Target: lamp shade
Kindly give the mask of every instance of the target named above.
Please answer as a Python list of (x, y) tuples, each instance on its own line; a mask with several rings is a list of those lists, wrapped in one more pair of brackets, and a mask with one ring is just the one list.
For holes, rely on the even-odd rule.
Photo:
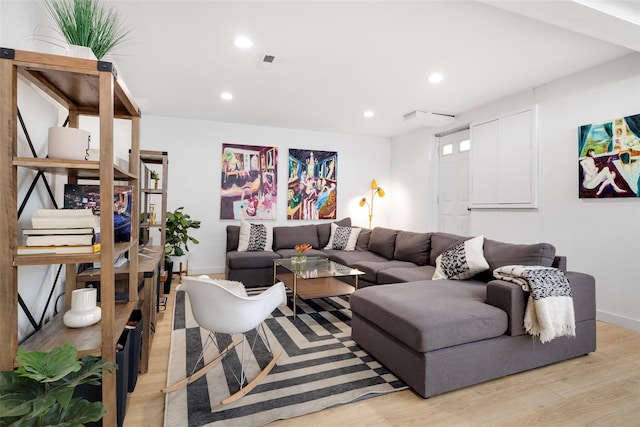
[(371, 183), (371, 189), (374, 190), (378, 188), (377, 182), (374, 178)]
[(359, 206), (362, 207), (364, 206), (366, 202), (366, 198), (362, 198), (359, 202)]
[(380, 197), (384, 197), (386, 193), (385, 192), (382, 188), (378, 187), (377, 189), (377, 193)]

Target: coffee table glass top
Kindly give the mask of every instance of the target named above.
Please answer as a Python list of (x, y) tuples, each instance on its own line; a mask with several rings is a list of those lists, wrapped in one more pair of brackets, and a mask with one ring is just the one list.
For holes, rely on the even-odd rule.
[(365, 273), (357, 269), (351, 268), (335, 262), (323, 257), (307, 257), (305, 261), (300, 263), (296, 263), (293, 258), (282, 259), (275, 261), (275, 265), (280, 266), (293, 273), (299, 278), (304, 279), (310, 279), (332, 277), (341, 277), (361, 275)]

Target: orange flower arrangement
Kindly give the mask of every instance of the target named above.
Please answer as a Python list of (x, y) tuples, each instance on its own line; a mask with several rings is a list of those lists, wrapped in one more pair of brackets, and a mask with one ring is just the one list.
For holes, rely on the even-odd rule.
[(301, 259), (304, 253), (313, 247), (310, 244), (306, 243), (304, 244), (295, 245), (294, 248), (296, 252), (296, 257), (299, 261)]

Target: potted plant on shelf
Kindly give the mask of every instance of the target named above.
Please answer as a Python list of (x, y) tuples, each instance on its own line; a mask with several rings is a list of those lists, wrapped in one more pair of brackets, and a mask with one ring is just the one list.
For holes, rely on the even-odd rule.
[(101, 59), (117, 46), (122, 44), (130, 33), (130, 29), (125, 28), (116, 9), (96, 0), (44, 0), (44, 4), (59, 32), (70, 46), (71, 51), (73, 46), (79, 46), (89, 48), (97, 59)]
[(188, 243), (199, 244), (198, 240), (189, 234), (190, 229), (199, 229), (201, 225), (201, 221), (191, 219), (190, 215), (183, 212), (184, 207), (180, 207), (172, 212), (166, 211), (165, 236), (165, 268), (168, 274), (165, 284), (164, 293), (170, 293), (171, 279), (173, 268), (173, 263), (185, 255), (189, 250)]
[(154, 170), (150, 170), (150, 177), (154, 182), (154, 189), (157, 189), (158, 187), (158, 181), (160, 178), (160, 176), (158, 172)]
[(76, 387), (82, 384), (100, 385), (103, 369), (113, 374), (117, 365), (112, 362), (107, 362), (97, 357), (87, 355), (78, 361), (76, 348), (66, 343), (63, 347), (55, 348), (48, 352), (27, 351), (19, 349), (15, 361), (21, 366), (13, 371), (0, 371), (0, 425), (40, 426), (49, 425), (81, 426), (87, 423), (101, 420), (106, 411), (102, 402), (90, 402), (85, 399), (72, 396)]

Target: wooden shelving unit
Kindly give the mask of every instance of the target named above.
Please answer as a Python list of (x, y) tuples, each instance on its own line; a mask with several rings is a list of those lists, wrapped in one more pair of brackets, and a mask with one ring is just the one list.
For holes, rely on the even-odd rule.
[[(114, 198), (114, 180), (127, 181), (134, 187), (133, 214), (139, 216), (138, 198), (140, 113), (132, 96), (109, 62), (0, 48), (0, 201), (5, 211), (0, 220), (0, 335), (4, 341), (0, 355), (0, 370), (12, 370), (18, 347), (18, 266), (46, 264), (66, 264), (65, 307), (70, 308), (71, 292), (76, 287), (76, 263), (101, 262), (100, 282), (102, 318), (98, 324), (87, 328), (69, 329), (62, 324), (62, 312), (20, 346), (33, 350), (46, 350), (64, 343), (71, 343), (79, 349), (79, 355), (92, 354), (114, 362), (116, 342), (132, 310), (139, 304), (137, 288), (138, 258), (132, 256), (129, 262), (129, 301), (116, 304), (114, 258), (122, 252), (138, 253), (138, 227), (132, 226), (132, 239), (130, 243), (112, 244), (114, 231), (113, 214), (112, 209), (102, 209), (100, 223), (103, 244), (99, 254), (37, 255), (17, 255), (18, 236), (17, 211), (18, 183), (18, 168), (27, 168), (65, 175), (70, 184), (82, 179), (99, 180), (101, 198), (106, 201)], [(69, 127), (78, 127), (80, 115), (98, 116), (100, 124), (100, 161), (80, 161), (17, 157), (18, 128), (17, 119), (18, 80), (19, 76), (37, 87), (69, 111)], [(114, 122), (115, 118), (131, 120), (131, 158), (135, 159), (128, 172), (114, 165)], [(107, 409), (102, 425), (116, 425), (116, 377), (112, 374), (104, 374), (102, 382), (102, 400)]]
[[(164, 151), (141, 150), (139, 157), (141, 166), (139, 179), (141, 184), (140, 193), (140, 211), (143, 219), (140, 225), (142, 232), (148, 235), (149, 231), (153, 229), (157, 229), (160, 236), (160, 247), (165, 248), (166, 238), (165, 232), (166, 228), (167, 194), (168, 174), (168, 153)], [(160, 185), (156, 188), (150, 177), (148, 165), (158, 165), (161, 170)], [(154, 223), (149, 222), (150, 206), (156, 202), (156, 217)], [(161, 261), (161, 271), (164, 271), (164, 255)]]
[[(116, 311), (122, 306), (127, 304), (128, 314), (135, 308), (141, 308), (143, 315), (142, 354), (141, 356), (140, 371), (145, 374), (148, 370), (151, 344), (154, 336), (156, 323), (156, 303), (157, 299), (156, 286), (158, 277), (161, 273), (161, 261), (164, 257), (164, 247), (147, 247), (142, 249), (138, 257), (138, 274), (137, 283), (144, 283), (142, 290), (142, 303), (131, 307), (130, 302), (126, 304), (120, 302), (116, 302)], [(88, 282), (97, 282), (101, 280), (101, 269), (95, 269), (86, 270), (78, 274), (76, 279), (81, 288)], [(129, 279), (130, 268), (130, 263), (128, 262), (115, 268), (116, 279)], [(120, 325), (116, 325), (116, 330), (122, 330), (117, 328)]]

